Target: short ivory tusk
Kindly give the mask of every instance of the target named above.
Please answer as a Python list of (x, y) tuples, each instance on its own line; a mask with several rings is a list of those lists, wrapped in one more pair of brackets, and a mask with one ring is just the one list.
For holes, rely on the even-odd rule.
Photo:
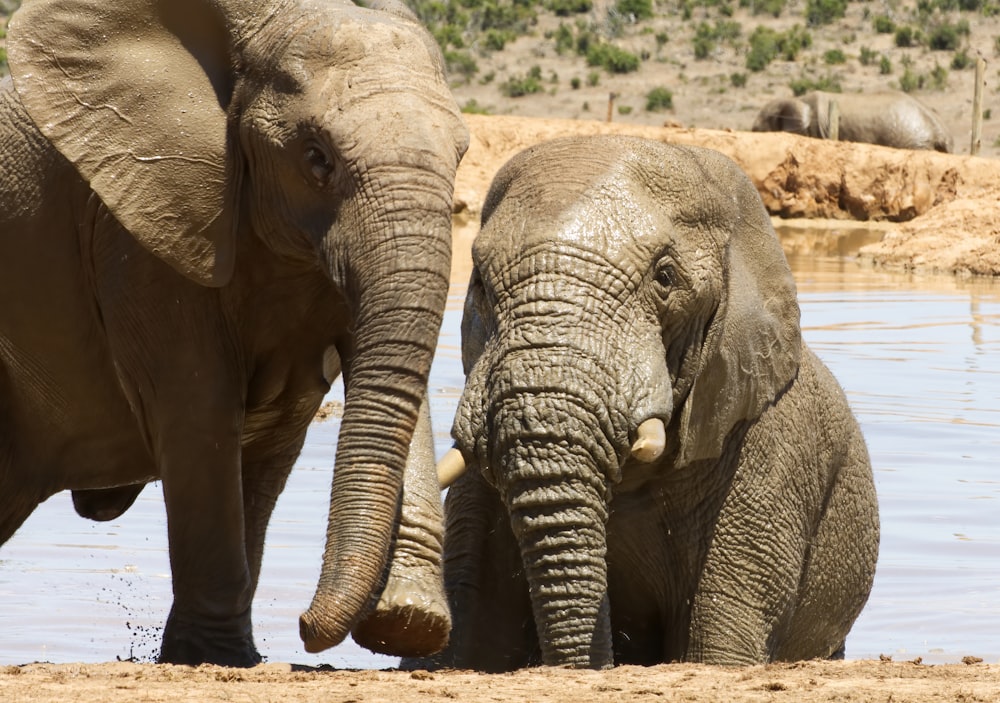
[(455, 448), (450, 448), (437, 464), (437, 475), (441, 490), (447, 488), (465, 472), (466, 468), (466, 463), (460, 451)]
[(637, 429), (637, 438), (631, 449), (632, 456), (637, 460), (648, 463), (658, 459), (662, 454), (666, 446), (665, 427), (663, 421), (658, 418), (650, 418), (641, 423)]

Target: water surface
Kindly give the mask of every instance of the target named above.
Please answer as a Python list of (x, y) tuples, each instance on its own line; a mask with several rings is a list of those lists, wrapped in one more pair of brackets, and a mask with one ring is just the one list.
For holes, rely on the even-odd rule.
[[(875, 585), (867, 606), (847, 641), (847, 658), (871, 658), (885, 653), (897, 659), (921, 657), (927, 662), (954, 662), (969, 654), (1000, 662), (1000, 304), (1000, 285), (994, 282), (872, 271), (845, 257), (791, 257), (799, 288), (804, 337), (839, 378), (863, 426), (873, 459), (882, 520), (882, 547)], [(171, 596), (160, 485), (152, 484), (124, 517), (108, 523), (93, 523), (75, 516), (68, 493), (59, 494), (42, 505), (0, 553), (0, 664), (154, 659)], [(371, 654), (350, 642), (318, 655), (305, 654), (298, 639), (297, 618), (312, 596), (319, 568), (338, 422), (331, 420), (313, 424), (307, 443), (272, 518), (254, 612), (256, 643), (268, 660), (354, 668), (393, 666), (397, 660)], [(430, 385), (439, 456), (449, 444), (448, 432), (462, 384), (458, 331), (465, 288), (460, 282), (453, 287)], [(330, 397), (341, 398), (339, 384)]]

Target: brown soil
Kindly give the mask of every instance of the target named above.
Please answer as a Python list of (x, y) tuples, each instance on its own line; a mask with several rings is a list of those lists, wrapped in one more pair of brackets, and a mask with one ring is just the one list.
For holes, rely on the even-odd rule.
[(912, 662), (865, 661), (832, 663), (818, 661), (742, 668), (727, 668), (674, 664), (647, 668), (630, 666), (603, 672), (554, 669), (533, 669), (505, 675), (485, 675), (461, 671), (436, 672), (297, 670), (287, 665), (267, 664), (248, 671), (206, 666), (197, 668), (120, 663), (87, 665), (36, 665), (0, 668), (0, 698), (8, 703), (113, 703), (199, 701), (312, 703), (316, 701), (418, 703), (465, 701), (531, 701), (535, 703), (580, 703), (588, 701), (670, 701), (742, 703), (780, 701), (807, 703), (850, 701), (858, 703), (937, 703), (941, 701), (994, 702), (1000, 690), (1000, 666), (979, 663), (927, 666)]
[[(482, 675), (461, 671), (435, 672), (308, 670), (286, 664), (266, 664), (251, 670), (125, 663), (0, 666), (0, 702), (19, 703), (226, 701), (389, 701), (400, 703), (466, 700), (559, 702), (640, 700), (816, 703), (822, 701), (886, 702), (995, 701), (1000, 694), (1000, 665), (966, 657), (967, 664), (937, 665), (888, 661), (812, 662), (740, 668), (722, 668), (673, 664), (649, 668), (623, 667), (604, 672), (535, 669), (508, 675)], [(604, 122), (468, 116), (474, 140), (460, 170), (456, 188), (455, 269), (459, 281), (468, 265), (470, 244), (478, 228), (478, 215), (490, 179), (505, 159), (531, 143), (563, 134), (621, 131), (682, 144), (700, 144), (729, 154), (751, 175), (771, 212), (803, 218), (818, 232), (815, 247), (843, 253), (843, 242), (883, 240), (864, 249), (873, 263), (964, 273), (995, 274), (1000, 270), (1000, 161), (820, 141), (786, 135), (632, 126)], [(827, 236), (841, 242), (819, 242)]]

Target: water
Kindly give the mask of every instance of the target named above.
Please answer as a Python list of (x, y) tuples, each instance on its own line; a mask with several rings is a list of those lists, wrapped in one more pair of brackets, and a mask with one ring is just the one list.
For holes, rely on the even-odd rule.
[[(873, 593), (847, 642), (847, 658), (872, 658), (884, 653), (898, 659), (923, 658), (925, 662), (954, 662), (969, 654), (1000, 662), (1000, 466), (1000, 282), (886, 273), (866, 269), (847, 257), (791, 257), (798, 281), (804, 337), (839, 378), (862, 424), (873, 459), (882, 519), (881, 555)], [(9, 543), (0, 548), (0, 663), (154, 660), (171, 597), (160, 486), (151, 484), (127, 514), (109, 523), (91, 523), (75, 516), (68, 494), (59, 494), (41, 506)], [(269, 660), (349, 668), (393, 667), (397, 660), (372, 654), (349, 642), (316, 656), (303, 651), (297, 634), (297, 616), (311, 599), (319, 568), (338, 422), (330, 420), (312, 425), (307, 443), (272, 519), (254, 612), (257, 645)], [(448, 431), (463, 381), (458, 332), (465, 286), (454, 284), (430, 385), (438, 454), (449, 445)], [(331, 398), (341, 397), (342, 387), (333, 388)]]

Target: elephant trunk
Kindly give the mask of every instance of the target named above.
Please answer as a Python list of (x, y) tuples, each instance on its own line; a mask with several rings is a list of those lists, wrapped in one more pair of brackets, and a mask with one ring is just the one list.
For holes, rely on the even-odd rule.
[(438, 210), (430, 227), (404, 232), (402, 223), (427, 222), (428, 215), (396, 213), (376, 238), (369, 227), (366, 247), (357, 243), (344, 249), (362, 255), (346, 263), (328, 251), (335, 277), (343, 276), (354, 305), (354, 334), (351, 348), (340, 348), (344, 363), (345, 407), (338, 444), (330, 506), (326, 545), (317, 590), (309, 609), (300, 617), (300, 635), (308, 652), (318, 652), (340, 643), (365, 613), (384, 571), (399, 510), (403, 472), (434, 352), (446, 301), (451, 253), (449, 209)]
[[(500, 437), (500, 445), (508, 447), (498, 459), (503, 493), (527, 574), (534, 617), (544, 665), (577, 668), (610, 668), (613, 658), (606, 558), (607, 485), (604, 470), (596, 459), (607, 452), (595, 438), (596, 419), (581, 418), (582, 412), (563, 399), (550, 403), (536, 395), (529, 400), (534, 411), (541, 409), (544, 416), (533, 416), (527, 426), (500, 415), (498, 421), (500, 428), (518, 427), (513, 436)], [(532, 428), (549, 428), (532, 437)], [(551, 428), (558, 428), (558, 437), (551, 434)]]

